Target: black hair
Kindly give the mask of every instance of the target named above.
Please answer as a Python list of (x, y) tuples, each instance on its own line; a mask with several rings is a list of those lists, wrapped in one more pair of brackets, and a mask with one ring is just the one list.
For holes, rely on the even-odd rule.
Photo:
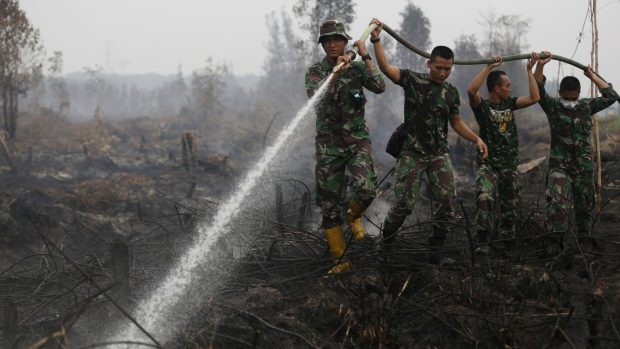
[(560, 87), (560, 91), (568, 92), (571, 91), (580, 91), (580, 82), (576, 77), (572, 76), (566, 76), (561, 80)]
[(445, 59), (454, 59), (454, 54), (452, 50), (448, 47), (444, 46), (437, 46), (435, 47), (434, 47), (431, 53), (430, 59), (431, 61), (436, 57), (438, 56)]
[(487, 77), (486, 82), (487, 88), (489, 92), (492, 92), (495, 86), (501, 86), (502, 82), (501, 76), (507, 75), (505, 71), (499, 70), (493, 70), (495, 71), (491, 71)]

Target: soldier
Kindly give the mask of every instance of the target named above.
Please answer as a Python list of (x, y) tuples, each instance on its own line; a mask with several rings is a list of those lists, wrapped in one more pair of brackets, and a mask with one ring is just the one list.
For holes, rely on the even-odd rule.
[(548, 52), (542, 52), (549, 57), (538, 61), (534, 75), (538, 83), (541, 98), (539, 103), (546, 114), (550, 125), (551, 141), (547, 182), (546, 195), (548, 204), (547, 209), (548, 231), (557, 237), (561, 239), (564, 233), (568, 231), (568, 222), (572, 206), (575, 216), (577, 234), (584, 236), (590, 236), (590, 230), (593, 224), (591, 212), (594, 206), (594, 166), (591, 154), (590, 135), (593, 126), (592, 115), (612, 105), (619, 97), (613, 87), (602, 79), (589, 67), (583, 72), (598, 88), (602, 96), (597, 98), (587, 98), (579, 99), (580, 89), (580, 82), (575, 76), (565, 76), (560, 83), (559, 98), (550, 97), (546, 92), (544, 86), (546, 79), (543, 74), (544, 65), (550, 61), (552, 55)]
[[(519, 160), (519, 152), (517, 128), (513, 110), (524, 108), (537, 102), (540, 98), (537, 85), (532, 72), (532, 68), (538, 58), (537, 53), (533, 53), (526, 66), (528, 77), (530, 96), (511, 97), (511, 81), (505, 72), (501, 70), (492, 70), (502, 63), (501, 57), (493, 56), (495, 63), (487, 64), (474, 78), (468, 88), (469, 103), (473, 111), (480, 130), (480, 136), (489, 148), (489, 157), (485, 159), (478, 158), (478, 167), (475, 178), (476, 204), (475, 224), (481, 246), (477, 247), (477, 252), (488, 253), (488, 246), (483, 243), (487, 241), (489, 231), (493, 231), (492, 213), (494, 205), (494, 193), (498, 194), (501, 213), (499, 228), (500, 236), (504, 239), (514, 237), (516, 212), (519, 201), (517, 167)], [(482, 98), (478, 92), (485, 78), (488, 91), (488, 99)]]
[[(385, 219), (383, 227), (384, 248), (389, 249), (393, 237), (408, 215), (413, 211), (416, 199), (419, 195), (420, 180), (423, 173), (427, 173), (434, 200), (434, 213), (433, 234), (428, 242), (435, 251), (442, 245), (449, 230), (448, 224), (453, 215), (452, 197), (455, 193), (455, 181), (449, 154), (447, 138), (447, 126), (449, 121), (454, 130), (462, 137), (476, 144), (485, 159), (487, 155), (487, 145), (463, 122), (459, 114), (460, 101), (457, 89), (446, 80), (450, 74), (454, 59), (452, 50), (444, 46), (437, 46), (432, 50), (430, 60), (426, 61), (430, 73), (420, 73), (390, 65), (379, 37), (382, 27), (380, 20), (375, 19), (371, 21), (379, 27), (370, 34), (379, 67), (383, 73), (395, 83), (403, 88), (405, 96), (404, 111), (405, 121), (418, 119), (413, 130), (408, 134), (399, 157), (396, 171), (397, 181), (395, 187), (396, 200)], [(439, 260), (439, 256), (434, 252), (430, 261), (436, 264)]]
[(363, 87), (379, 95), (385, 88), (383, 77), (375, 66), (363, 41), (357, 41), (353, 44), (358, 47), (362, 62), (352, 61), (350, 56), (345, 54), (345, 48), (350, 37), (345, 31), (343, 22), (329, 19), (320, 26), (319, 42), (326, 54), (322, 61), (310, 67), (305, 78), (305, 87), (310, 98), (323, 82), (324, 83), (336, 64), (346, 63), (331, 79), (326, 93), (317, 104), (316, 134), (316, 201), (322, 212), (322, 227), (336, 265), (330, 269), (332, 273), (339, 273), (350, 268), (349, 262), (343, 256), (345, 248), (344, 235), (340, 212), (340, 205), (343, 190), (346, 185), (345, 168), (349, 168), (351, 184), (354, 194), (346, 216), (353, 237), (357, 240), (364, 239), (365, 232), (361, 218), (364, 211), (371, 203), (375, 196), (376, 174), (371, 153), (371, 144), (368, 130), (364, 119), (366, 99), (364, 95)]

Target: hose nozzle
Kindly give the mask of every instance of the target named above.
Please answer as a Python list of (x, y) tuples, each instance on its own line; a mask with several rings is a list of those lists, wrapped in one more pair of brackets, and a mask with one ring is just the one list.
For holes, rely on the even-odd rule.
[[(373, 30), (377, 28), (377, 24), (370, 24), (362, 34), (359, 39), (361, 41), (365, 41)], [(346, 55), (349, 55), (353, 61), (356, 57), (358, 49), (357, 47), (353, 47), (352, 49), (346, 52)], [(341, 69), (344, 64), (345, 63), (340, 63), (333, 68), (333, 73), (337, 72)]]
[[(355, 48), (353, 49), (348, 51), (344, 54), (350, 56), (351, 60), (353, 60), (356, 58), (357, 54)], [(333, 73), (335, 73), (339, 71), (345, 63), (343, 62), (339, 64), (333, 67)]]

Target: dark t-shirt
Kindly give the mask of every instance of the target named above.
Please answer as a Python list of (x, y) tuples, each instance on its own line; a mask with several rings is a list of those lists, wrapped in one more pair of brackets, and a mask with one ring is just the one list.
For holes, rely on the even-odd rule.
[(517, 127), (513, 111), (517, 109), (516, 102), (518, 97), (511, 97), (498, 103), (482, 98), (480, 104), (473, 109), (474, 114), (480, 129), (480, 137), (488, 145), (489, 155), (484, 161), (479, 153), (478, 160), (482, 163), (503, 169), (516, 169), (519, 162), (519, 151)]

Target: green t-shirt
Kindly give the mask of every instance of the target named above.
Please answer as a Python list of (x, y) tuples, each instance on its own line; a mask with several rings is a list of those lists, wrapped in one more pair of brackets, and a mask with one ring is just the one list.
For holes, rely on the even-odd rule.
[(517, 126), (515, 121), (514, 112), (517, 108), (516, 102), (518, 97), (511, 97), (497, 103), (493, 102), (487, 99), (481, 98), (481, 103), (473, 109), (475, 117), (480, 129), (480, 136), (488, 147), (489, 155), (486, 159), (482, 159), (481, 154), (478, 154), (478, 161), (500, 169), (516, 169), (519, 162), (519, 150)]

